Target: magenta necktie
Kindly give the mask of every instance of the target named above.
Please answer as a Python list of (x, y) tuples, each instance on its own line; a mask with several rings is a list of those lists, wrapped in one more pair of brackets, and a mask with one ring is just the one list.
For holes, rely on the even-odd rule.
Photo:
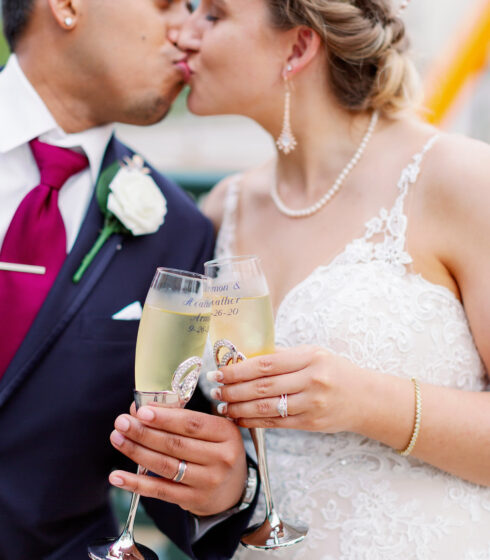
[(43, 275), (8, 271), (0, 271), (0, 378), (2, 377), (37, 315), (66, 257), (66, 233), (62, 217), (58, 207), (58, 198), (59, 190), (70, 177), (86, 168), (88, 164), (87, 158), (80, 153), (32, 140), (30, 146), (40, 172), (40, 184), (28, 193), (17, 209), (6, 234), (0, 253), (0, 261), (4, 262), (45, 267), (47, 272)]

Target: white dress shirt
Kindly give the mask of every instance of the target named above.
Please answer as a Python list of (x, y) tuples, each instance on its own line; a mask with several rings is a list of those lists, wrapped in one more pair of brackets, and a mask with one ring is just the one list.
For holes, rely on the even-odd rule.
[(28, 143), (35, 138), (47, 143), (67, 148), (72, 148), (83, 152), (89, 160), (89, 168), (71, 177), (59, 192), (59, 207), (65, 225), (67, 237), (67, 252), (73, 247), (91, 199), (105, 151), (112, 134), (113, 126), (108, 125), (91, 129), (75, 134), (66, 134), (58, 125), (38, 94), (25, 76), (15, 55), (11, 55), (5, 68), (0, 74), (0, 247), (3, 242), (5, 235), (17, 208), (23, 199), (40, 181), (40, 174)]

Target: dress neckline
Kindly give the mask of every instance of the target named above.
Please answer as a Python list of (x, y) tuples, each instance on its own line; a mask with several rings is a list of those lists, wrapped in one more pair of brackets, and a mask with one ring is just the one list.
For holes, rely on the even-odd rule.
[[(383, 206), (375, 216), (364, 223), (364, 235), (349, 241), (335, 254), (328, 263), (322, 263), (318, 265), (305, 277), (289, 289), (281, 299), (274, 311), (276, 321), (285, 304), (293, 295), (313, 278), (321, 272), (326, 272), (346, 256), (350, 248), (360, 243), (372, 243), (368, 240), (377, 232), (374, 224), (384, 217), (385, 221), (393, 212), (399, 212), (404, 222), (400, 236), (400, 243), (403, 247), (402, 254), (404, 258), (404, 265), (412, 262), (410, 255), (404, 250), (406, 225), (407, 219), (403, 211), (403, 203), (409, 189), (418, 179), (421, 164), (426, 154), (441, 136), (439, 132), (431, 136), (422, 149), (414, 155), (408, 165), (402, 170), (397, 185), (399, 193), (393, 206), (389, 211)], [(232, 253), (235, 243), (236, 221), (235, 221), (242, 174), (237, 174), (229, 186), (225, 203), (225, 218), (222, 225), (228, 237), (226, 241), (228, 252)], [(404, 268), (404, 275), (417, 279), (449, 296), (459, 308), (464, 309), (463, 304), (451, 290), (442, 284), (437, 284), (428, 280), (419, 273), (415, 273)], [(224, 240), (220, 238), (222, 245)]]

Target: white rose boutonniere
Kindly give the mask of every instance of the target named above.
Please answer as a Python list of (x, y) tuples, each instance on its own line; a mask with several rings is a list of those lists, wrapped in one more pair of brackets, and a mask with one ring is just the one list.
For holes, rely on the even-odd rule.
[(90, 251), (85, 257), (73, 278), (73, 282), (78, 283), (98, 252), (110, 236), (114, 233), (123, 233), (137, 236), (154, 233), (163, 225), (167, 209), (166, 199), (150, 175), (150, 170), (144, 166), (144, 160), (138, 155), (134, 155), (132, 159), (126, 157), (123, 163), (115, 162), (101, 173), (96, 188), (96, 194), (100, 209), (105, 217), (104, 226), (98, 238)]
[(163, 223), (167, 210), (166, 200), (162, 193), (149, 174), (149, 170), (144, 167), (144, 163), (140, 156), (135, 156), (130, 164), (120, 169), (109, 186), (110, 191), (107, 202), (107, 207), (134, 236), (149, 234), (156, 232)]

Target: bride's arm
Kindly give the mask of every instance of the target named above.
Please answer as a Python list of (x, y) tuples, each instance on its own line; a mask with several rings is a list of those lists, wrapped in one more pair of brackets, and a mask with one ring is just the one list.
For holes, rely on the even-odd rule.
[[(357, 432), (399, 450), (405, 449), (413, 433), (415, 414), (415, 386), (410, 380), (362, 369), (349, 361), (314, 347), (303, 347), (281, 351), (274, 355), (251, 359), (222, 370), (224, 386), (221, 390), (221, 399), (229, 403), (225, 411), (228, 416), (241, 419), (240, 424), (246, 427), (276, 427), (329, 432), (348, 431)], [(488, 372), (490, 368), (490, 292), (488, 286), (490, 275), (490, 149), (485, 145), (465, 140), (457, 140), (441, 151), (444, 157), (438, 164), (440, 169), (438, 182), (427, 196), (425, 209), (440, 222), (436, 227), (439, 237), (439, 257), (455, 278), (479, 353)], [(420, 431), (412, 455), (441, 469), (476, 483), (490, 486), (490, 392), (469, 392), (420, 383), (422, 410)], [(281, 418), (277, 410), (279, 395), (288, 394), (288, 418)]]

